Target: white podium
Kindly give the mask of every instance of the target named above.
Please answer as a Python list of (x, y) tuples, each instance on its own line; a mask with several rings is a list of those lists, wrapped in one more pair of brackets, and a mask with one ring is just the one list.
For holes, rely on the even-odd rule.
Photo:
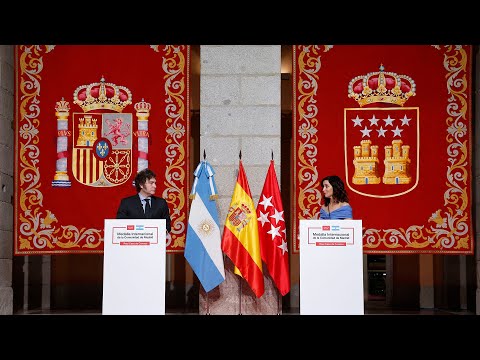
[(300, 220), (300, 315), (364, 315), (363, 261), (362, 220)]
[(107, 315), (165, 315), (165, 278), (166, 244), (166, 229), (165, 220), (153, 219), (105, 219), (103, 286), (102, 314)]

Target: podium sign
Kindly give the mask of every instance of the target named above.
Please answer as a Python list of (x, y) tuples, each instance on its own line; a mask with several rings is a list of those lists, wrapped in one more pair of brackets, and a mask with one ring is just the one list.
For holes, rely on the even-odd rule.
[(102, 314), (109, 315), (165, 315), (165, 272), (166, 250), (166, 225), (164, 219), (105, 219), (103, 296)]
[(364, 310), (362, 224), (362, 220), (300, 220), (300, 314), (311, 315), (364, 315)]

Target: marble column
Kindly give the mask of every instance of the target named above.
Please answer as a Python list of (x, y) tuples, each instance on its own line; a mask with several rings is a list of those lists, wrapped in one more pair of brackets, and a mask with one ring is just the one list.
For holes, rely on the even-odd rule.
[[(200, 153), (206, 152), (206, 158), (216, 171), (215, 178), (219, 196), (218, 200), (220, 227), (222, 232), (237, 177), (240, 152), (254, 202), (257, 206), (273, 151), (277, 174), (280, 174), (281, 160), (281, 45), (202, 45), (200, 49), (201, 72), (200, 85)], [(216, 314), (275, 315), (281, 312), (281, 297), (272, 282), (264, 266), (265, 294), (257, 299), (244, 279), (234, 274), (232, 262), (225, 255), (226, 280), (207, 294), (201, 288), (199, 303), (200, 314)]]

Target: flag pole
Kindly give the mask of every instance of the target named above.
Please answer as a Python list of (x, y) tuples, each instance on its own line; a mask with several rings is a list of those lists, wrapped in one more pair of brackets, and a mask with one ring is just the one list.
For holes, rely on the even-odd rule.
[(239, 315), (242, 315), (242, 308), (241, 304), (242, 305), (241, 301), (242, 297), (242, 287), (243, 277), (240, 278), (239, 293)]
[(206, 292), (206, 300), (207, 304), (206, 315), (210, 315), (209, 306), (209, 292)]
[[(243, 277), (242, 275), (240, 279), (239, 292), (239, 315), (242, 315), (242, 287)], [(239, 152), (239, 161), (241, 161), (242, 156), (241, 149)]]
[[(276, 290), (277, 294), (277, 315), (281, 315), (281, 301), (280, 292), (277, 288)], [(272, 161), (274, 161), (274, 157), (273, 150), (272, 148), (271, 151)]]
[(281, 298), (279, 290), (277, 288), (277, 315), (281, 315)]

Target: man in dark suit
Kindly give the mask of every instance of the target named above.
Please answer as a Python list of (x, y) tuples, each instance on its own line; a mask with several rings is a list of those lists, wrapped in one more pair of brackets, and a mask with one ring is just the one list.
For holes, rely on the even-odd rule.
[(137, 173), (135, 179), (135, 183), (137, 194), (122, 199), (118, 208), (116, 218), (119, 219), (165, 219), (167, 233), (171, 232), (171, 222), (168, 205), (165, 199), (154, 196), (156, 189), (156, 175), (151, 169), (144, 169)]

